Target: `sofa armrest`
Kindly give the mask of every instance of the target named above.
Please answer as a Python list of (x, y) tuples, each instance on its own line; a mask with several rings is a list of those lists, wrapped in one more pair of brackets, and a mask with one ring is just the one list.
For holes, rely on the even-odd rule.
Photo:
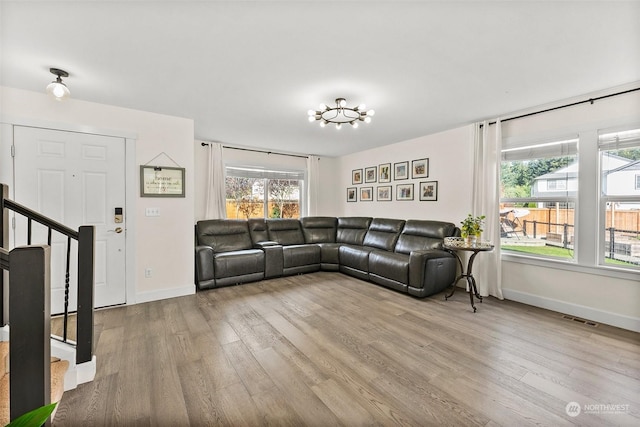
[(265, 264), (264, 268), (265, 278), (269, 278), (278, 277), (283, 275), (284, 258), (283, 257), (283, 247), (276, 242), (268, 241), (266, 242), (258, 242), (257, 245), (264, 244), (264, 245), (258, 247), (264, 251), (265, 257)]
[(264, 247), (278, 246), (279, 244), (278, 242), (274, 241), (262, 241), (254, 243), (254, 248), (261, 249), (266, 248)]
[(215, 281), (213, 257), (215, 255), (212, 247), (204, 245), (195, 246), (195, 257), (196, 279), (199, 289), (210, 287)]
[(409, 286), (416, 288), (423, 288), (427, 285), (438, 287), (449, 286), (455, 278), (457, 265), (455, 257), (450, 253), (446, 251), (438, 249), (423, 250), (413, 251), (410, 254), (409, 267)]

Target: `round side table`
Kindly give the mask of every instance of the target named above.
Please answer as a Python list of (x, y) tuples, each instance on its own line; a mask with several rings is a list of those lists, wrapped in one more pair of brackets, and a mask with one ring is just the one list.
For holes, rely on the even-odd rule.
[[(451, 292), (445, 296), (445, 301), (455, 293), (457, 281), (466, 278), (469, 288), (470, 302), (474, 312), (476, 312), (476, 308), (474, 302), (474, 296), (482, 303), (482, 297), (478, 292), (475, 278), (473, 277), (472, 270), (474, 260), (478, 253), (492, 251), (495, 246), (489, 242), (478, 242), (470, 244), (464, 238), (456, 237), (448, 237), (444, 239), (443, 249), (453, 254), (458, 261), (461, 273), (454, 281), (451, 286), (452, 288)], [(462, 260), (457, 251), (463, 251), (472, 252), (467, 264), (466, 273), (463, 265)]]

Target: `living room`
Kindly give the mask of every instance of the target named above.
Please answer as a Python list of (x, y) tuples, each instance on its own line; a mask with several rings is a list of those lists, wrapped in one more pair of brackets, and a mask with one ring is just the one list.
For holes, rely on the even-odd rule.
[[(473, 210), (476, 123), (502, 117), (502, 141), (521, 145), (549, 138), (577, 135), (592, 169), (584, 169), (593, 177), (585, 182), (592, 188), (581, 201), (584, 212), (578, 219), (580, 228), (596, 230), (598, 205), (596, 177), (598, 131), (611, 129), (636, 128), (640, 114), (640, 93), (635, 91), (590, 102), (581, 102), (638, 88), (637, 37), (629, 37), (616, 55), (627, 58), (629, 66), (622, 67), (603, 85), (578, 78), (580, 90), (549, 97), (526, 104), (510, 110), (477, 110), (475, 115), (460, 116), (454, 125), (421, 134), (388, 137), (388, 144), (361, 147), (339, 155), (321, 155), (322, 143), (303, 151), (279, 146), (277, 129), (265, 128), (264, 141), (243, 144), (217, 134), (214, 127), (203, 130), (190, 112), (176, 115), (138, 107), (132, 102), (98, 102), (82, 95), (79, 76), (74, 93), (74, 73), (80, 74), (88, 65), (78, 60), (68, 60), (71, 65), (52, 55), (36, 60), (36, 69), (30, 69), (34, 59), (26, 59), (2, 78), (0, 92), (2, 102), (0, 132), (0, 182), (13, 184), (14, 164), (10, 153), (15, 127), (38, 127), (77, 133), (82, 132), (116, 136), (123, 139), (126, 152), (126, 235), (125, 302), (127, 306), (195, 294), (193, 258), (193, 226), (195, 221), (205, 218), (207, 155), (202, 143), (224, 141), (224, 155), (228, 162), (291, 169), (307, 169), (304, 161), (277, 154), (320, 155), (315, 209), (307, 211), (306, 215), (359, 216), (450, 221), (457, 224)], [(591, 241), (588, 232), (583, 235), (572, 263), (501, 253), (502, 292), (505, 299), (555, 311), (558, 315), (565, 314), (633, 331), (640, 331), (640, 289), (637, 268), (606, 268), (601, 265), (595, 237)], [(353, 170), (429, 158), (428, 180), (438, 182), (437, 201), (397, 200), (393, 181), (393, 201), (347, 201), (347, 189), (353, 187)], [(139, 197), (139, 166), (154, 164), (185, 168), (185, 193), (183, 198), (157, 198)], [(49, 66), (68, 66), (71, 76), (66, 80), (72, 93), (71, 98), (63, 102), (52, 101), (40, 87), (50, 81)], [(321, 130), (327, 147), (349, 145), (350, 136), (336, 138), (334, 129), (318, 129), (315, 124), (303, 123), (313, 128), (314, 135)], [(384, 120), (384, 103), (366, 102), (378, 111), (371, 124), (339, 131), (359, 132)], [(334, 99), (326, 98), (345, 85), (336, 80), (336, 86), (299, 112), (304, 123), (307, 109)], [(16, 72), (33, 73), (42, 84), (12, 83)], [(504, 119), (576, 103), (582, 103), (570, 107), (509, 121)], [(517, 95), (532, 94), (549, 82), (541, 78)], [(117, 79), (117, 74), (107, 73), (89, 78), (95, 81)], [(627, 23), (620, 31), (637, 36), (637, 29)], [(14, 51), (21, 43), (10, 44), (12, 61), (20, 62)], [(234, 148), (255, 148), (272, 154), (239, 151)], [(148, 217), (146, 209), (159, 209), (160, 216)], [(488, 138), (495, 138), (495, 125), (488, 125)], [(239, 128), (250, 125), (251, 119), (233, 123)], [(235, 11), (224, 10), (227, 19), (238, 18)], [(244, 112), (244, 101), (228, 108)], [(636, 11), (634, 2), (626, 2), (625, 10)], [(176, 103), (180, 103), (190, 93), (176, 95)], [(421, 180), (408, 178), (407, 182), (418, 186)], [(368, 87), (353, 95), (367, 96)], [(482, 86), (481, 78), (471, 76), (475, 83)], [(607, 47), (594, 46), (601, 54)], [(355, 145), (360, 139), (352, 136)]]

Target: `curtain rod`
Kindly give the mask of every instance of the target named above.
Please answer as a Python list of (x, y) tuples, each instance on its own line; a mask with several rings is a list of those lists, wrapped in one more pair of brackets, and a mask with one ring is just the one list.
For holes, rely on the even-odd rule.
[[(640, 87), (637, 88), (631, 89), (615, 93), (587, 99), (585, 100), (550, 108), (521, 115), (508, 118), (501, 120), (501, 123), (531, 116), (552, 111), (587, 103), (593, 104), (596, 101), (604, 99), (611, 97), (625, 94), (640, 90)], [(497, 121), (493, 121), (488, 123), (488, 125), (495, 125)], [(479, 127), (483, 127), (482, 123)]]
[[(234, 147), (226, 146), (223, 145), (223, 148), (245, 151), (254, 152), (277, 155), (294, 157), (307, 159), (308, 157), (309, 156), (290, 154), (282, 153), (252, 149)], [(201, 142), (201, 146), (205, 147), (206, 146), (210, 145), (211, 144), (205, 142)]]

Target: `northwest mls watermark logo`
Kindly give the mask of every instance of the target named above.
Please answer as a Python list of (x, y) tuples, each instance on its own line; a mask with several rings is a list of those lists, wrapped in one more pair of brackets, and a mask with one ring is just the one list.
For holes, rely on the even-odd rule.
[(565, 408), (566, 414), (571, 417), (576, 417), (581, 414), (598, 414), (600, 415), (605, 414), (610, 415), (625, 414), (629, 412), (630, 406), (629, 404), (599, 404), (597, 403), (581, 405), (578, 402), (568, 402)]

